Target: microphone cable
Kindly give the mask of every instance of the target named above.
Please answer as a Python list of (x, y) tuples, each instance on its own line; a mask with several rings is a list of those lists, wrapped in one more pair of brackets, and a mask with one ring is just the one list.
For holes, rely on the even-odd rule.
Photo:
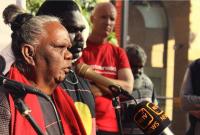
[(49, 101), (54, 111), (58, 125), (60, 133), (62, 135), (64, 134), (64, 130), (62, 125), (61, 122), (59, 115), (54, 103), (53, 102), (51, 98), (51, 96), (46, 95), (46, 94), (39, 90), (38, 91), (38, 92), (31, 93), (42, 97), (48, 101)]
[(64, 134), (64, 130), (62, 125), (61, 122), (59, 115), (54, 103), (53, 102), (50, 96), (46, 95), (46, 94), (39, 90), (37, 91), (39, 92), (35, 92), (31, 93), (31, 92), (29, 93), (34, 94), (44, 98), (45, 99), (49, 102), (50, 102), (51, 105), (54, 111), (58, 125), (60, 133), (62, 135)]
[(58, 125), (60, 133), (62, 135), (64, 134), (64, 130), (62, 125), (61, 122), (59, 115), (54, 103), (53, 102), (50, 96), (47, 95), (42, 92), (43, 91), (38, 90), (38, 92), (30, 92), (30, 94), (34, 94), (44, 98), (45, 99), (49, 102), (50, 102), (51, 105), (54, 111)]
[(61, 123), (61, 119), (60, 118), (57, 110), (54, 103), (53, 102), (50, 96), (48, 96), (45, 94), (41, 92), (43, 94), (39, 94), (46, 99), (48, 101), (49, 101), (54, 111), (58, 125), (60, 133), (62, 135), (64, 134), (64, 130), (62, 124)]

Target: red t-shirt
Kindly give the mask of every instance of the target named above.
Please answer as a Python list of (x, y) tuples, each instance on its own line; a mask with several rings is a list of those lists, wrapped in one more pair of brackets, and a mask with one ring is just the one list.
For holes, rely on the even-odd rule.
[[(79, 59), (78, 63), (85, 63), (89, 65), (97, 72), (109, 78), (117, 79), (118, 74), (118, 70), (125, 68), (130, 68), (130, 67), (127, 56), (125, 52), (122, 48), (115, 46), (109, 43), (105, 43), (101, 45), (93, 44), (89, 42), (87, 42), (87, 47), (88, 48), (84, 49), (82, 57)], [(118, 130), (117, 122), (114, 108), (112, 104), (112, 100), (102, 96), (100, 96), (95, 98), (96, 116), (96, 120), (97, 128), (100, 130), (113, 132), (117, 132)]]

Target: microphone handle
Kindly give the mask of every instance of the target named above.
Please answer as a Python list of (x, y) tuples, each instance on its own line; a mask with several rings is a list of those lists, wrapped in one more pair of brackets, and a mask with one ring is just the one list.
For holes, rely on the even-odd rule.
[(111, 85), (116, 85), (116, 84), (112, 82), (112, 81), (105, 77), (97, 73), (89, 66), (85, 64), (81, 64), (83, 63), (79, 64), (78, 63), (76, 70), (79, 75), (87, 79), (91, 80), (97, 84), (102, 85), (107, 88)]
[(130, 99), (134, 99), (129, 93), (121, 88), (122, 87), (118, 85), (106, 77), (103, 76), (95, 72), (91, 67), (86, 64), (85, 64), (82, 63), (77, 65), (75, 71), (76, 69), (77, 74), (78, 74), (83, 77), (87, 79), (91, 80), (102, 90), (106, 93), (115, 97), (121, 94), (122, 95), (123, 95), (129, 98)]
[(107, 78), (97, 73), (89, 66), (85, 64), (82, 63), (77, 65), (75, 71), (76, 69), (76, 73), (86, 79), (90, 80), (94, 83), (95, 83), (96, 86), (101, 89), (104, 94), (108, 94), (108, 95), (112, 96), (112, 93), (109, 88), (110, 85), (115, 85), (114, 83)]
[(5, 88), (7, 88), (3, 91), (11, 93), (13, 95), (17, 96), (22, 97), (28, 93), (38, 95), (45, 98), (49, 100), (51, 98), (45, 94), (40, 90), (31, 86), (26, 85), (22, 83), (12, 80), (9, 79), (1, 75), (0, 76), (0, 85), (1, 85)]
[(94, 82), (90, 82), (91, 88), (91, 90), (94, 95), (95, 96), (97, 96), (102, 95), (100, 96), (104, 95), (107, 95), (113, 97), (112, 93), (109, 89), (102, 85), (98, 84)]
[(39, 90), (35, 88), (24, 84), (16, 81), (7, 79), (5, 78), (3, 81), (3, 86), (8, 89), (10, 89), (10, 92), (16, 94), (20, 93), (23, 94), (30, 93), (34, 94), (40, 92)]

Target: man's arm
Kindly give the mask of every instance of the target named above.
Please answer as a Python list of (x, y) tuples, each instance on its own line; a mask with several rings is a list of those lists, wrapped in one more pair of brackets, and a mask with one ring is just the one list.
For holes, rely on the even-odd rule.
[(189, 115), (190, 114), (197, 118), (198, 119), (200, 119), (200, 111), (189, 111)]
[(192, 88), (191, 75), (191, 73), (189, 67), (186, 71), (182, 85), (180, 94), (181, 102), (181, 106), (183, 110), (188, 111), (195, 111), (199, 110), (200, 112), (200, 96), (196, 95), (195, 96)]
[[(127, 68), (125, 68), (118, 71), (118, 79), (114, 79), (108, 78), (107, 77), (105, 78), (113, 82), (114, 84), (119, 85), (125, 90), (130, 93), (132, 93), (134, 80), (133, 77), (131, 69)], [(91, 86), (91, 90), (94, 95), (97, 96), (107, 95), (107, 96), (111, 97), (112, 94), (110, 90), (107, 88), (101, 85), (97, 84), (92, 84)]]
[(120, 69), (118, 72), (118, 79), (109, 79), (112, 81), (116, 84), (119, 85), (130, 94), (132, 93), (134, 81), (133, 76), (131, 69), (127, 68), (122, 68), (124, 69)]

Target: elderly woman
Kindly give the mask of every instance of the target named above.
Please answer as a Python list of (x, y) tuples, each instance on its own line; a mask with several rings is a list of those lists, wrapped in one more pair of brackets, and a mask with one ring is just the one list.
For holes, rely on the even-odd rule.
[[(20, 97), (31, 110), (32, 110), (31, 115), (44, 134), (53, 135), (59, 135), (64, 134), (68, 135), (73, 134), (85, 134), (85, 131), (72, 100), (63, 90), (59, 85), (65, 78), (71, 68), (72, 60), (72, 55), (68, 50), (71, 46), (69, 35), (66, 29), (61, 24), (58, 18), (47, 16), (33, 16), (29, 14), (8, 10), (9, 8), (4, 9), (4, 15), (8, 14), (6, 19), (10, 25), (13, 32), (11, 36), (12, 38), (12, 50), (15, 57), (15, 61), (8, 74), (9, 78), (36, 88), (51, 98), (56, 108), (55, 112), (50, 103), (43, 98), (32, 94), (27, 94)], [(0, 104), (1, 107), (0, 116), (7, 114), (7, 117), (1, 117), (0, 134), (31, 135), (37, 134), (33, 127), (31, 125), (19, 112), (14, 106), (14, 99), (12, 94), (8, 93), (1, 93)], [(56, 116), (60, 117), (58, 120)]]

